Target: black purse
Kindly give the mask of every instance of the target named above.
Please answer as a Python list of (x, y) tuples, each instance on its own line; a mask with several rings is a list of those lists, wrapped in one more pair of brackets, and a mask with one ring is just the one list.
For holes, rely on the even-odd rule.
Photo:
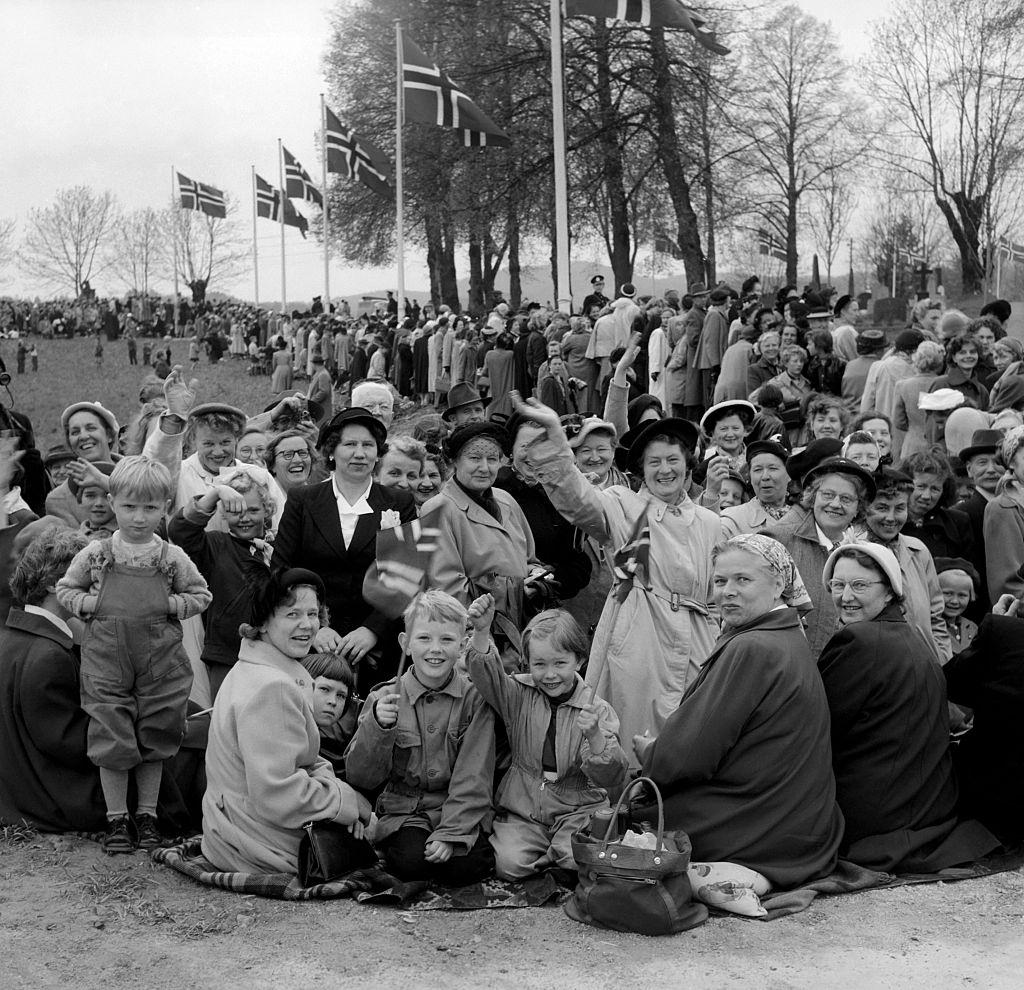
[(302, 826), (305, 832), (300, 844), (298, 859), (298, 879), (304, 887), (336, 881), (355, 871), (376, 866), (379, 858), (367, 839), (353, 837), (347, 826), (330, 821), (311, 821)]

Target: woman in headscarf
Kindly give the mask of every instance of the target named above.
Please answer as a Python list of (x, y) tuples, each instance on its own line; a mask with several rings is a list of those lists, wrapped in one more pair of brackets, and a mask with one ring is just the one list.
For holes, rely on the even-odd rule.
[(694, 860), (734, 862), (759, 872), (775, 887), (791, 887), (832, 872), (842, 835), (842, 819), (836, 804), (829, 731), (828, 703), (797, 614), (790, 605), (799, 592), (798, 577), (792, 558), (779, 543), (765, 536), (742, 533), (712, 551), (714, 599), (722, 615), (723, 630), (701, 669), (655, 740), (637, 735), (633, 740), (643, 771), (662, 789), (666, 828), (684, 829), (691, 840)]
[(720, 539), (720, 524), (717, 515), (692, 503), (687, 493), (700, 435), (693, 424), (681, 419), (655, 419), (636, 429), (629, 451), (630, 467), (644, 479), (639, 493), (621, 485), (597, 490), (579, 469), (555, 412), (533, 400), (525, 404), (517, 394), (514, 399), (518, 413), (542, 425), (546, 435), (531, 446), (527, 459), (558, 511), (597, 542), (614, 561), (616, 583), (608, 597), (595, 636), (586, 680), (619, 714), (623, 738), (658, 730), (696, 676), (713, 643), (718, 628), (708, 609), (711, 549)]

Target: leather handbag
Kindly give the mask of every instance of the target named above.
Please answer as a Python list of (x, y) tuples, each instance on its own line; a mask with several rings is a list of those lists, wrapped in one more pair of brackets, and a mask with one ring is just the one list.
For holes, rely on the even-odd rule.
[(303, 887), (336, 881), (357, 870), (369, 868), (378, 865), (378, 856), (367, 840), (354, 837), (346, 826), (330, 821), (312, 821), (302, 825), (305, 833), (300, 843), (298, 859), (298, 878)]
[(688, 873), (692, 844), (682, 830), (665, 831), (663, 801), (652, 779), (641, 777), (631, 783), (622, 793), (611, 816), (611, 822), (633, 822), (628, 798), (644, 784), (650, 788), (657, 800), (658, 820), (654, 849), (624, 844), (612, 831), (599, 838), (591, 834), (592, 823), (574, 834), (570, 840), (579, 875), (579, 885), (563, 907), (568, 917), (595, 927), (654, 936), (674, 934), (703, 924), (708, 918), (707, 907), (694, 901)]

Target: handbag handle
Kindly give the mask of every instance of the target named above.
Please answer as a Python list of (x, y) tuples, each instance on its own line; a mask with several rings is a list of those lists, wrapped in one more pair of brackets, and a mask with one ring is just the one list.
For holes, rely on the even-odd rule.
[[(657, 843), (654, 852), (660, 852), (664, 845), (663, 839), (664, 833), (664, 810), (662, 798), (660, 791), (656, 784), (651, 778), (642, 776), (635, 779), (624, 789), (617, 802), (612, 815), (612, 822), (616, 821), (626, 799), (631, 796), (633, 792), (645, 783), (649, 785), (653, 791), (657, 802), (658, 810)], [(606, 853), (609, 842), (609, 836), (607, 833), (602, 841), (601, 850), (602, 854)]]

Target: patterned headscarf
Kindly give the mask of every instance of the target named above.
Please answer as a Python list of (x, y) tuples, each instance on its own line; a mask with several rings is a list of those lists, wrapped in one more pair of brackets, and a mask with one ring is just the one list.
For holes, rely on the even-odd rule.
[(776, 540), (763, 535), (748, 533), (742, 533), (721, 544), (718, 551), (719, 554), (729, 549), (740, 549), (760, 557), (766, 562), (772, 572), (782, 577), (784, 584), (781, 599), (787, 606), (798, 607), (811, 604), (811, 600), (791, 556), (786, 548)]

